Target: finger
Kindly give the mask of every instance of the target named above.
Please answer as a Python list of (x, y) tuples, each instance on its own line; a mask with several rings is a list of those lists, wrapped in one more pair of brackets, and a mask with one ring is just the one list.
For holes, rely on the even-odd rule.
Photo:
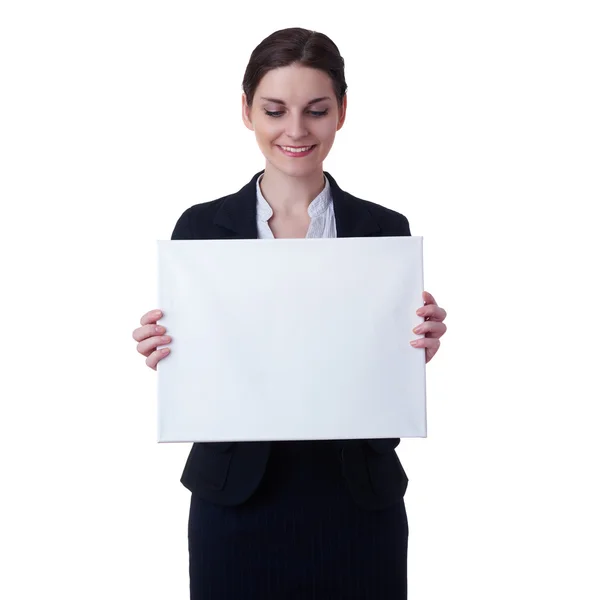
[(423, 306), (416, 311), (416, 315), (426, 318), (431, 321), (442, 321), (447, 317), (447, 312), (442, 308), (436, 305), (430, 304), (431, 305)]
[(430, 292), (424, 291), (422, 295), (425, 305), (433, 304), (437, 304), (434, 298)]
[(428, 337), (435, 337), (439, 338), (447, 331), (447, 327), (444, 323), (436, 321), (426, 321), (413, 329), (414, 334), (424, 334)]
[(160, 345), (170, 344), (172, 340), (170, 336), (154, 336), (145, 340), (144, 340), (137, 345), (137, 351), (141, 354), (147, 357)]
[(441, 343), (438, 338), (420, 338), (416, 340), (411, 340), (410, 343), (413, 347), (418, 348), (435, 349), (435, 350), (439, 349)]
[(141, 342), (146, 339), (152, 336), (157, 335), (163, 335), (166, 333), (166, 329), (164, 326), (152, 324), (149, 324), (142, 327), (138, 328), (134, 330), (132, 336), (135, 341)]
[(155, 309), (144, 314), (140, 320), (140, 324), (143, 326), (151, 323), (155, 323), (161, 318), (163, 314), (161, 310)]
[(153, 352), (146, 358), (146, 362), (147, 366), (155, 370), (159, 361), (166, 357), (170, 353), (170, 348), (163, 348)]

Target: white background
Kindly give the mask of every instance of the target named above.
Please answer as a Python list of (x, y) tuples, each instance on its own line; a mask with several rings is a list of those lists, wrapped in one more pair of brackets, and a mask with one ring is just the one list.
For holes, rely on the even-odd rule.
[(0, 10), (0, 248), (2, 265), (1, 424), (0, 598), (185, 599), (188, 593), (186, 528), (190, 493), (178, 482), (190, 445), (156, 443), (156, 374), (146, 367), (130, 335), (143, 313), (155, 307), (156, 239), (169, 239), (178, 216), (190, 205), (237, 191), (264, 163), (240, 115), (241, 79), (252, 49), (273, 30), (296, 25), (324, 32), (336, 42), (347, 63), (348, 118), (325, 165), (344, 190), (405, 213), (414, 234), (424, 236), (425, 286), (449, 313), (440, 354), (428, 365), (428, 439), (403, 440), (398, 452), (410, 478), (406, 501), (410, 524), (409, 591), (410, 600), (600, 598), (598, 492), (598, 224), (600, 146), (599, 31), (598, 5), (592, 1), (380, 2), (253, 3), (109, 0), (40, 2), (7, 0)]

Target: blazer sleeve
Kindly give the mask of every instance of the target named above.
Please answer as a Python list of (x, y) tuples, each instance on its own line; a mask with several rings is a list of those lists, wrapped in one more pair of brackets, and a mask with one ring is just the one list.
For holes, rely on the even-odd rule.
[(194, 239), (191, 229), (190, 220), (189, 209), (187, 209), (179, 218), (177, 221), (171, 236), (171, 240), (177, 240)]

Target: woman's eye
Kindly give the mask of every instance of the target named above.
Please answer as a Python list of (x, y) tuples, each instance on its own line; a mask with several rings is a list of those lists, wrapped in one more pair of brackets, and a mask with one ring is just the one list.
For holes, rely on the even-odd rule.
[[(324, 116), (328, 113), (328, 109), (323, 111), (309, 111), (309, 114), (314, 117), (320, 117)], [(280, 117), (283, 113), (283, 111), (270, 111), (265, 109), (265, 112), (268, 116), (273, 117)]]

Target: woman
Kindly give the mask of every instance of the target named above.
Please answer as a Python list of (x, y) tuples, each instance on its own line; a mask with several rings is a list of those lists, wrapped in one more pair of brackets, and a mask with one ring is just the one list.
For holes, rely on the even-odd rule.
[[(286, 442), (224, 443), (194, 443), (180, 481), (192, 492), (189, 522), (190, 590), (192, 600), (347, 599), (405, 599), (408, 528), (403, 497), (408, 480), (395, 452), (399, 439)], [(323, 171), (323, 164), (345, 119), (347, 102), (343, 60), (335, 44), (323, 34), (295, 28), (278, 31), (265, 39), (252, 53), (243, 81), (242, 115), (245, 125), (254, 132), (267, 166), (237, 193), (189, 208), (179, 218), (171, 239), (295, 238), (411, 235), (407, 219), (401, 214), (344, 193), (330, 174)], [(154, 370), (170, 349), (155, 350), (157, 346), (171, 341), (164, 328), (156, 325), (161, 311), (146, 312), (133, 335), (148, 366)], [(423, 306), (416, 311), (426, 320), (414, 333), (424, 333), (426, 337), (411, 342), (415, 348), (425, 349), (427, 363), (438, 350), (446, 313), (426, 291)]]

